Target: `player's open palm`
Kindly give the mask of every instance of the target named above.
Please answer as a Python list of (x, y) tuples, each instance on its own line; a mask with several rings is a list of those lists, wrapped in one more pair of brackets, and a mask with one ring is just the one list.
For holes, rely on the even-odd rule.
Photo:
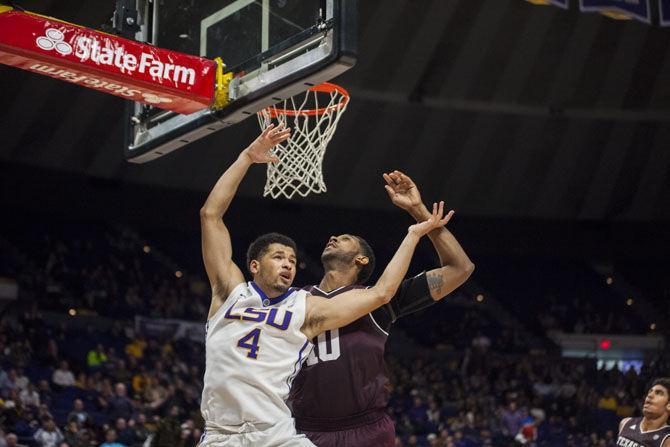
[(406, 211), (412, 208), (420, 206), (422, 203), (421, 197), (418, 189), (410, 177), (399, 171), (396, 170), (389, 173), (384, 173), (383, 177), (386, 183), (385, 188), (393, 204)]
[(424, 221), (413, 225), (409, 227), (408, 232), (413, 233), (421, 237), (425, 235), (434, 229), (441, 227), (447, 224), (453, 216), (454, 212), (453, 210), (449, 211), (445, 217), (444, 212), (444, 202), (442, 201), (438, 204), (433, 202), (433, 207), (431, 217)]
[(285, 124), (281, 123), (277, 126), (271, 124), (253, 141), (245, 151), (253, 163), (266, 163), (277, 162), (279, 161), (278, 157), (270, 152), (271, 149), (278, 144), (284, 142), (290, 137), (291, 129), (285, 127)]

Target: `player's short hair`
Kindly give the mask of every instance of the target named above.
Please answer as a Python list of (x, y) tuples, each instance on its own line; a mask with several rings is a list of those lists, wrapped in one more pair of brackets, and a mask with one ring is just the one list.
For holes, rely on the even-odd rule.
[(661, 377), (653, 380), (649, 388), (651, 389), (652, 388), (657, 385), (663, 386), (670, 397), (670, 377)]
[(360, 269), (356, 281), (359, 284), (363, 284), (368, 281), (374, 270), (376, 261), (375, 255), (371, 247), (366, 240), (359, 236), (354, 236), (359, 243), (361, 250), (361, 254), (367, 257), (369, 260), (368, 264), (360, 266)]
[(251, 262), (251, 261), (260, 259), (267, 251), (271, 244), (276, 243), (286, 246), (291, 247), (297, 255), (297, 246), (294, 240), (287, 236), (279, 233), (274, 232), (270, 233), (264, 234), (256, 238), (249, 246), (246, 256), (247, 270)]

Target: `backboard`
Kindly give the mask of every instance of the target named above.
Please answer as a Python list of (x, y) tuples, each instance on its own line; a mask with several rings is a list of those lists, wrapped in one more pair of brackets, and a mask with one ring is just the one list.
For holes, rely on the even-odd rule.
[(212, 59), (220, 56), (226, 65), (225, 71), (234, 73), (229, 92), (230, 105), (220, 110), (206, 109), (187, 116), (136, 103), (129, 105), (125, 119), (127, 123), (125, 155), (129, 161), (140, 163), (152, 160), (253, 115), (262, 109), (335, 77), (353, 66), (356, 59), (357, 23), (357, 0), (137, 0), (141, 29), (136, 38), (156, 46)]

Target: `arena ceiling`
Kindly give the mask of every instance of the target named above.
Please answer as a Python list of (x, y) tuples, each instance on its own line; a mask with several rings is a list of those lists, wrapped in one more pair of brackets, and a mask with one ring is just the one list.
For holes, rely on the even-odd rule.
[[(336, 81), (351, 91), (353, 100), (327, 152), (324, 169), (329, 192), (306, 198), (304, 202), (356, 208), (388, 207), (380, 173), (392, 169), (404, 169), (418, 181), (427, 200), (445, 199), (451, 207), (468, 216), (584, 220), (632, 220), (660, 222), (670, 220), (670, 30), (635, 22), (613, 21), (602, 16), (533, 5), (523, 0), (360, 0), (360, 62)], [(39, 166), (129, 183), (142, 183), (202, 191), (209, 189), (223, 169), (258, 132), (254, 119), (225, 130), (186, 149), (146, 165), (129, 165), (122, 158), (122, 99), (0, 65), (0, 130), (2, 137), (0, 156), (5, 170), (16, 164)], [(110, 19), (114, 3), (76, 0), (19, 1), (27, 9), (96, 28)], [(265, 171), (258, 167), (242, 185), (242, 195), (260, 197)]]

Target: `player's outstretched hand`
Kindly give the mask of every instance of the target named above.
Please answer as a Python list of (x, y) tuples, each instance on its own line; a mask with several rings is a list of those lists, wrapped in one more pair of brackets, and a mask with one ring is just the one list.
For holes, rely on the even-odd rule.
[(277, 126), (271, 124), (245, 149), (245, 153), (253, 163), (275, 163), (279, 161), (278, 157), (271, 153), (270, 151), (274, 146), (287, 140), (291, 134), (291, 129), (285, 127), (285, 124), (281, 123)]
[(448, 223), (454, 214), (453, 210), (449, 211), (445, 217), (444, 212), (444, 202), (442, 201), (438, 204), (433, 202), (433, 210), (430, 218), (422, 222), (413, 225), (409, 227), (408, 232), (413, 233), (420, 237), (425, 235), (434, 229), (444, 226)]
[(385, 188), (393, 204), (404, 210), (408, 211), (413, 208), (421, 206), (422, 202), (418, 188), (411, 178), (400, 171), (396, 170), (389, 173), (384, 173), (383, 177), (386, 183)]

